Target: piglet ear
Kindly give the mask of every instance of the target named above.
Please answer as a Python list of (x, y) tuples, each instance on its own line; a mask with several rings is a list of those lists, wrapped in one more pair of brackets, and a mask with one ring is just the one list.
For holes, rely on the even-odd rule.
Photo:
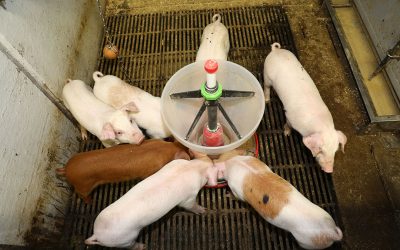
[(341, 147), (341, 150), (344, 154), (344, 148), (347, 141), (347, 137), (340, 131), (337, 131), (339, 142), (339, 143)]
[(97, 71), (95, 71), (92, 76), (93, 76), (94, 81), (96, 82), (100, 80), (100, 78), (104, 76), (101, 72)]
[(121, 107), (121, 110), (128, 112), (139, 112), (139, 110), (135, 103), (133, 102), (129, 102), (129, 103)]
[(101, 138), (98, 138), (103, 141), (103, 140), (107, 140), (111, 139), (111, 140), (115, 139), (115, 132), (111, 124), (112, 123), (105, 123), (103, 126), (101, 134)]
[(178, 151), (180, 152), (176, 152), (174, 156), (174, 159), (181, 159), (190, 160), (190, 158), (188, 154), (189, 153), (187, 153), (184, 151)]
[(303, 142), (307, 148), (308, 148), (311, 150), (312, 154), (314, 157), (322, 151), (322, 147), (323, 143), (322, 138), (319, 133), (315, 133), (310, 135), (309, 136), (303, 137)]

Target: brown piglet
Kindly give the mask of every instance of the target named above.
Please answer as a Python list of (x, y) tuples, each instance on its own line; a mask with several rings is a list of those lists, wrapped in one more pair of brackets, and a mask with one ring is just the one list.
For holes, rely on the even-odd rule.
[(65, 176), (67, 180), (74, 188), (76, 193), (87, 203), (91, 202), (90, 192), (99, 185), (107, 183), (112, 183), (136, 179), (143, 179), (153, 174), (174, 159), (183, 159), (190, 160), (187, 149), (178, 142), (168, 142), (157, 139), (145, 140), (141, 145), (125, 144), (103, 149), (80, 153), (77, 154), (70, 159), (64, 168), (57, 169), (57, 173)]

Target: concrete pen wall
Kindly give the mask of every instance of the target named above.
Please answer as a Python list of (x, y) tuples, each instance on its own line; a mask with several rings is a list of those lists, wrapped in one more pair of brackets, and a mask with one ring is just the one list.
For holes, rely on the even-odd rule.
[(33, 224), (43, 223), (50, 231), (55, 229), (57, 217), (62, 219), (70, 192), (64, 183), (55, 177), (54, 169), (63, 165), (77, 149), (79, 132), (33, 83), (43, 83), (57, 97), (61, 97), (62, 88), (66, 78), (85, 80), (89, 85), (95, 66), (101, 40), (102, 26), (95, 0), (72, 0), (68, 1), (56, 0), (17, 1), (1, 0), (0, 5), (0, 135), (1, 140), (0, 149), (0, 245), (25, 245), (27, 233), (31, 231)]

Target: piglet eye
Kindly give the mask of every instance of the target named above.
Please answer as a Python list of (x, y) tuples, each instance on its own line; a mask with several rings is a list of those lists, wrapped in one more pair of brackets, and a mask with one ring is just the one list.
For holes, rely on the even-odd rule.
[(122, 135), (124, 133), (121, 131), (117, 131), (117, 133), (116, 131), (117, 135)]

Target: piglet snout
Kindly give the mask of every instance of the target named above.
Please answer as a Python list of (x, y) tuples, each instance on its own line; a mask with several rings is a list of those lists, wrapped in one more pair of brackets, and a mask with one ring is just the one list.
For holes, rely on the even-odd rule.
[(342, 240), (343, 236), (343, 234), (340, 228), (338, 227), (336, 227), (336, 237), (334, 237), (335, 242), (336, 241), (338, 241)]
[(333, 166), (327, 166), (329, 167), (325, 167), (324, 166), (323, 171), (327, 173), (332, 173), (333, 171)]
[(143, 134), (139, 133), (134, 133), (133, 136), (135, 142), (136, 140), (137, 144), (140, 144), (144, 141), (145, 137)]
[(333, 163), (327, 163), (319, 162), (319, 164), (320, 164), (323, 171), (327, 173), (332, 173), (333, 171)]

